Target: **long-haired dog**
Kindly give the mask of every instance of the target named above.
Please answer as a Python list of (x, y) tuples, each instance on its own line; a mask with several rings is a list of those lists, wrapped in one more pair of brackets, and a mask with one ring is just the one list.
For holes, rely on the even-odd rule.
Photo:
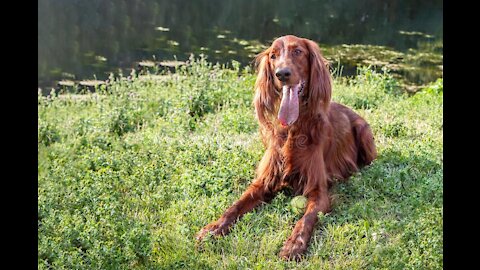
[(329, 196), (329, 189), (336, 180), (344, 180), (364, 166), (369, 164), (375, 159), (377, 154), (372, 132), (367, 122), (352, 110), (340, 104), (331, 102), (332, 81), (327, 62), (321, 54), (318, 44), (310, 40), (289, 35), (276, 39), (270, 47), (256, 57), (256, 64), (258, 75), (255, 85), (254, 105), (260, 128), (260, 132), (266, 151), (258, 166), (255, 179), (239, 199), (217, 220), (204, 227), (197, 235), (197, 240), (203, 239), (208, 232), (214, 235), (226, 235), (233, 223), (244, 214), (264, 202), (270, 201), (276, 193), (285, 187), (291, 187), (295, 195), (303, 195), (307, 197), (307, 203), (304, 215), (296, 224), (291, 235), (286, 241), (279, 255), (286, 259), (299, 259), (307, 248), (319, 212), (328, 213), (331, 209), (331, 202)]

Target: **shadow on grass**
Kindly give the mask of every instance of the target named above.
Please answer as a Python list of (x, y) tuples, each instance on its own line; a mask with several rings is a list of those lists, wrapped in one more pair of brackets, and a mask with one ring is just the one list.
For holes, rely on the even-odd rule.
[[(387, 149), (379, 154), (378, 158), (369, 166), (364, 168), (344, 183), (339, 183), (332, 188), (330, 192), (333, 200), (332, 212), (320, 220), (315, 229), (314, 236), (319, 237), (319, 241), (323, 242), (327, 228), (334, 229), (342, 227), (355, 226), (360, 227), (365, 233), (364, 237), (374, 232), (381, 231), (386, 235), (391, 234), (398, 234), (403, 235), (404, 228), (409, 228), (421, 217), (431, 215), (433, 209), (440, 209), (443, 204), (443, 168), (441, 163), (432, 159), (428, 154), (410, 153), (406, 154), (399, 151)], [(310, 247), (306, 258), (312, 257), (315, 250), (323, 247)]]

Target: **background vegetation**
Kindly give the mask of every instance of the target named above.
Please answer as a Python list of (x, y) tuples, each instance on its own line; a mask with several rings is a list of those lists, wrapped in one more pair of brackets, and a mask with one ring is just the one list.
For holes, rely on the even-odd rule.
[(41, 269), (441, 269), (443, 265), (442, 225), (443, 209), (442, 121), (443, 81), (439, 79), (414, 95), (405, 94), (398, 86), (398, 82), (388, 73), (375, 72), (368, 68), (361, 68), (355, 77), (335, 79), (333, 99), (351, 107), (371, 123), (379, 153), (378, 159), (347, 182), (334, 187), (334, 210), (317, 224), (305, 259), (299, 263), (281, 261), (277, 255), (299, 217), (289, 207), (290, 195), (282, 192), (272, 202), (244, 216), (227, 237), (207, 240), (202, 249), (195, 248), (194, 235), (199, 229), (219, 216), (226, 207), (236, 200), (254, 176), (254, 170), (263, 152), (251, 103), (255, 76), (249, 68), (241, 69), (235, 61), (232, 68), (213, 65), (203, 59), (191, 60), (188, 65), (178, 68), (175, 74), (148, 75), (129, 80), (119, 77), (110, 87), (98, 89), (96, 93), (38, 96), (38, 262)]
[[(179, 60), (187, 60), (190, 54), (206, 54), (212, 62), (228, 63), (233, 59), (244, 65), (251, 63), (252, 58), (275, 38), (287, 34), (293, 34), (319, 42), (322, 48), (327, 48), (325, 55), (328, 59), (345, 66), (346, 70), (354, 69), (357, 63), (367, 60), (381, 66), (389, 65), (389, 69), (402, 74), (410, 83), (425, 84), (435, 80), (441, 69), (442, 62), (437, 59), (443, 56), (443, 0), (420, 1), (416, 0), (321, 0), (299, 0), (295, 1), (279, 0), (194, 0), (99, 0), (77, 1), (38, 0), (38, 87), (46, 88), (55, 87), (58, 80), (82, 80), (96, 78), (104, 81), (110, 72), (117, 72), (120, 68), (125, 73), (142, 60), (152, 60), (153, 55), (157, 61), (171, 60), (175, 57)], [(368, 47), (341, 47), (345, 45), (371, 45)]]

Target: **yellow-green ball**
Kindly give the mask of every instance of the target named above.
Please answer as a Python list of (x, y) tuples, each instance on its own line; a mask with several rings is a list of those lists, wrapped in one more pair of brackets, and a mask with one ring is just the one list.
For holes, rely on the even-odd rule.
[(291, 206), (294, 213), (299, 214), (303, 214), (305, 210), (307, 202), (307, 198), (304, 196), (300, 196), (302, 195), (294, 197), (291, 201)]

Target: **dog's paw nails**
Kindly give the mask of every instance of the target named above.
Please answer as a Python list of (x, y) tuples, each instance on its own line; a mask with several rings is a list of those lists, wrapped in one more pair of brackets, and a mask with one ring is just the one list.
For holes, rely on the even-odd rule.
[(290, 261), (295, 260), (295, 261), (299, 261), (302, 259), (303, 251), (297, 250), (282, 249), (279, 254), (279, 257), (284, 260)]

